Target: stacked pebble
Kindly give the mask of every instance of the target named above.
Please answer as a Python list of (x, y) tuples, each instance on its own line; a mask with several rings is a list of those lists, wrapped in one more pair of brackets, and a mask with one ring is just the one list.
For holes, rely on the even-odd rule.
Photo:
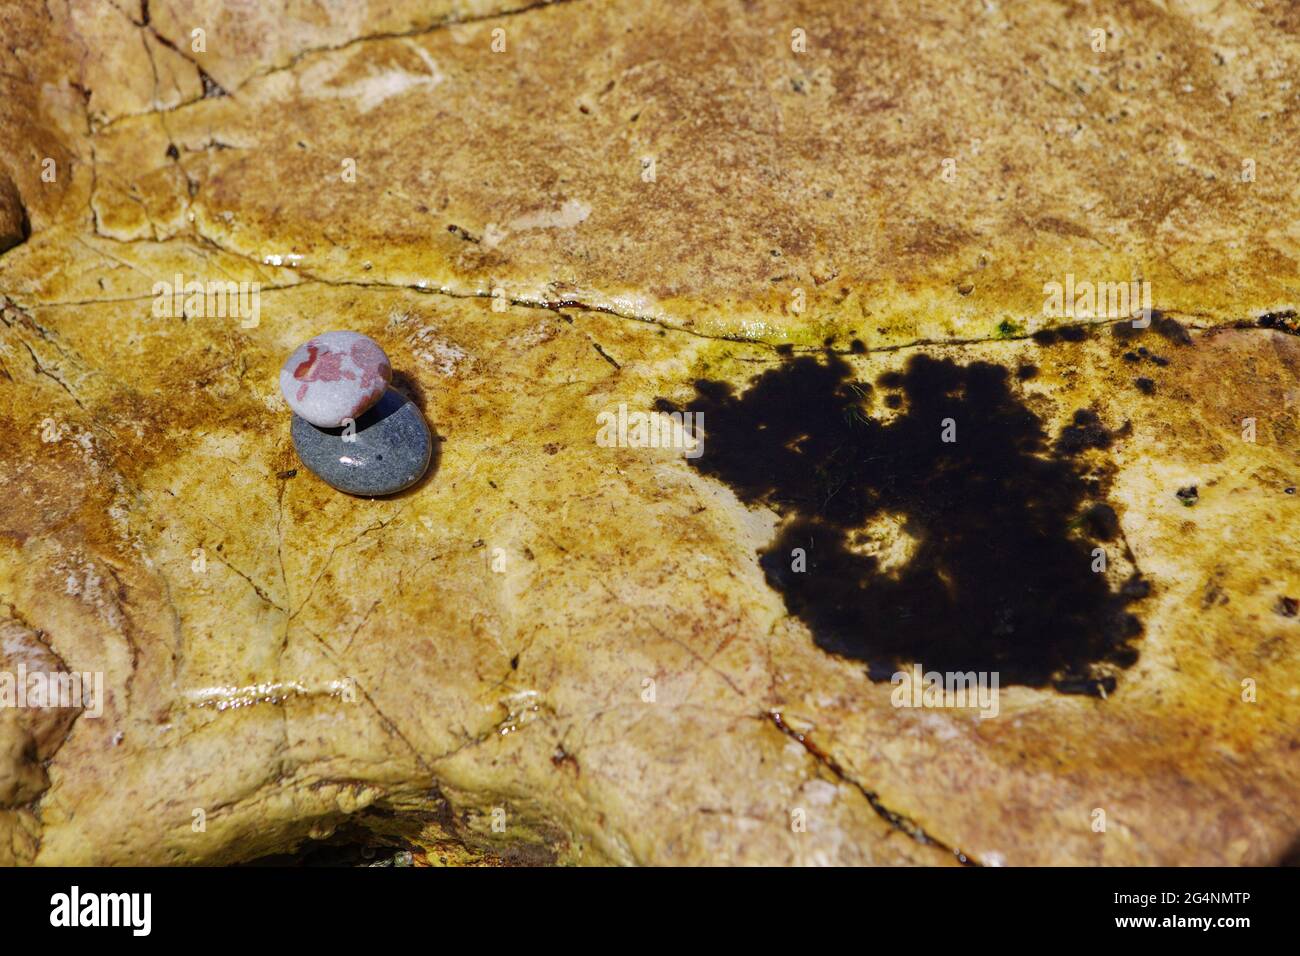
[(333, 487), (350, 494), (370, 497), (396, 493), (418, 481), (430, 465), (432, 442), (430, 431), (420, 411), (408, 398), (388, 387), (392, 377), (391, 364), (385, 352), (374, 340), (357, 332), (333, 331), (316, 336), (296, 349), (279, 372), (281, 389), (294, 414), (291, 432), (297, 454), (305, 466)]

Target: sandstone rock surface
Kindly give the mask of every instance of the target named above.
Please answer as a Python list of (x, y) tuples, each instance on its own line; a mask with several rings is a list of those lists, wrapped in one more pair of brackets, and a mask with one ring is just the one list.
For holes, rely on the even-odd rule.
[[(48, 0), (0, 8), (0, 176), (22, 200), (24, 240), (0, 254), (0, 607), (3, 665), (103, 675), (103, 715), (0, 712), (0, 863), (225, 863), (285, 852), (346, 827), (403, 837), (438, 862), (982, 864), (1271, 863), (1295, 851), (1300, 800), (1300, 383), (1298, 13), (1288, 2), (872, 4), (762, 0), (384, 3)], [(343, 326), (375, 337), (440, 440), (433, 471), (391, 500), (349, 499), (297, 467), (277, 375), (286, 353), (315, 334)], [(895, 706), (887, 672), (912, 660), (941, 670), (1003, 670), (997, 717), (966, 709)], [(1131, 282), (1149, 287), (1157, 313), (1146, 331), (1119, 316), (1045, 315), (1044, 284)], [(600, 415), (703, 413), (703, 454), (598, 438)], [(258, 321), (232, 307), (228, 283), (258, 285)], [(1027, 651), (1046, 606), (1061, 645)], [(214, 293), (170, 309), (187, 282), (214, 283)]]

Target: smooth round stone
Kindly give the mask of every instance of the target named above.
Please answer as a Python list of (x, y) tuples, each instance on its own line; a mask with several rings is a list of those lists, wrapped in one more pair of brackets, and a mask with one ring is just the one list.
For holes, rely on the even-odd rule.
[(430, 430), (417, 406), (397, 391), (388, 389), (376, 405), (357, 419), (352, 441), (345, 440), (346, 428), (321, 429), (295, 415), (291, 427), (292, 438), (299, 458), (306, 467), (334, 488), (353, 495), (373, 497), (391, 494), (407, 488), (422, 477), (430, 464), (432, 443)]
[(280, 387), (285, 398), (294, 413), (314, 425), (324, 428), (340, 427), (349, 418), (356, 420), (380, 400), (391, 380), (391, 364), (384, 350), (368, 336), (350, 331), (331, 331), (314, 337), (297, 348), (283, 365), (280, 374)]

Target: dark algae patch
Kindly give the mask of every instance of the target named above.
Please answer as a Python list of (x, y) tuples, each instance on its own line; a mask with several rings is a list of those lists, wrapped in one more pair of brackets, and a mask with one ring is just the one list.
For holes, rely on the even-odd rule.
[[(864, 662), (871, 679), (886, 680), (899, 668), (919, 663), (929, 671), (999, 671), (1001, 683), (1053, 687), (1065, 692), (1101, 695), (1115, 687), (1115, 674), (1138, 658), (1131, 644), (1142, 630), (1128, 606), (1149, 590), (1136, 575), (1116, 590), (1106, 573), (1094, 571), (1094, 550), (1120, 535), (1114, 511), (1102, 500), (1105, 482), (1086, 461), (1114, 440), (1093, 411), (1082, 409), (1054, 441), (1012, 388), (1006, 368), (985, 362), (963, 365), (921, 356), (872, 385), (854, 381), (847, 361), (831, 354), (792, 358), (755, 378), (742, 395), (725, 382), (700, 380), (685, 410), (705, 413), (705, 452), (691, 464), (730, 485), (744, 502), (770, 506), (783, 516), (776, 539), (759, 555), (767, 579), (826, 652)], [(887, 568), (863, 546), (882, 518), (894, 520), (913, 542), (909, 555)]]
[[(1149, 330), (1176, 346), (1189, 346), (1194, 343), (1186, 327), (1173, 318), (1165, 315), (1158, 310), (1152, 310), (1149, 326), (1137, 325), (1129, 321), (1121, 321), (1112, 325), (1112, 333), (1116, 339), (1127, 342), (1139, 338)], [(1146, 349), (1140, 351), (1145, 355)]]
[(1264, 328), (1274, 329), (1294, 335), (1300, 335), (1300, 321), (1295, 310), (1284, 310), (1263, 314), (1257, 320), (1257, 326)]

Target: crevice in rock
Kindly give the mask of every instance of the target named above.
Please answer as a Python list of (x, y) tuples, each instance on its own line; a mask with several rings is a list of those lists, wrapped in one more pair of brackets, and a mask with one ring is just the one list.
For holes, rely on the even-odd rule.
[(99, 128), (106, 129), (121, 121), (163, 113), (174, 112), (211, 98), (236, 95), (251, 83), (277, 73), (292, 69), (303, 60), (312, 56), (340, 51), (365, 43), (386, 40), (418, 37), (456, 26), (516, 16), (541, 8), (569, 4), (579, 0), (536, 0), (519, 7), (470, 16), (450, 15), (434, 22), (404, 31), (383, 32), (356, 37), (338, 44), (307, 48), (294, 54), (285, 63), (253, 73), (230, 89), (225, 88), (208, 74), (193, 57), (182, 50), (172, 41), (158, 32), (149, 21), (147, 0), (143, 5), (144, 11), (143, 22), (135, 20), (123, 12), (138, 27), (149, 30), (159, 42), (193, 64), (197, 71), (204, 91), (201, 97), (184, 101), (172, 107), (119, 115), (102, 124)]
[(62, 377), (46, 368), (42, 363), (40, 359), (28, 343), (20, 338), (19, 341), (30, 355), (34, 370), (38, 375), (48, 378), (62, 388), (72, 399), (77, 406), (85, 412), (85, 406), (73, 390)]
[(13, 182), (4, 171), (0, 168), (0, 256), (26, 242), (31, 236), (31, 225), (27, 210), (21, 196)]
[(876, 791), (870, 789), (849, 775), (834, 758), (815, 743), (807, 734), (797, 731), (786, 723), (779, 711), (767, 710), (760, 715), (762, 719), (767, 720), (781, 732), (797, 742), (818, 762), (829, 770), (835, 777), (856, 789), (867, 801), (874, 812), (893, 827), (919, 843), (937, 847), (953, 855), (964, 866), (983, 866), (980, 862), (956, 847), (936, 838), (909, 817), (891, 809), (884, 804)]

